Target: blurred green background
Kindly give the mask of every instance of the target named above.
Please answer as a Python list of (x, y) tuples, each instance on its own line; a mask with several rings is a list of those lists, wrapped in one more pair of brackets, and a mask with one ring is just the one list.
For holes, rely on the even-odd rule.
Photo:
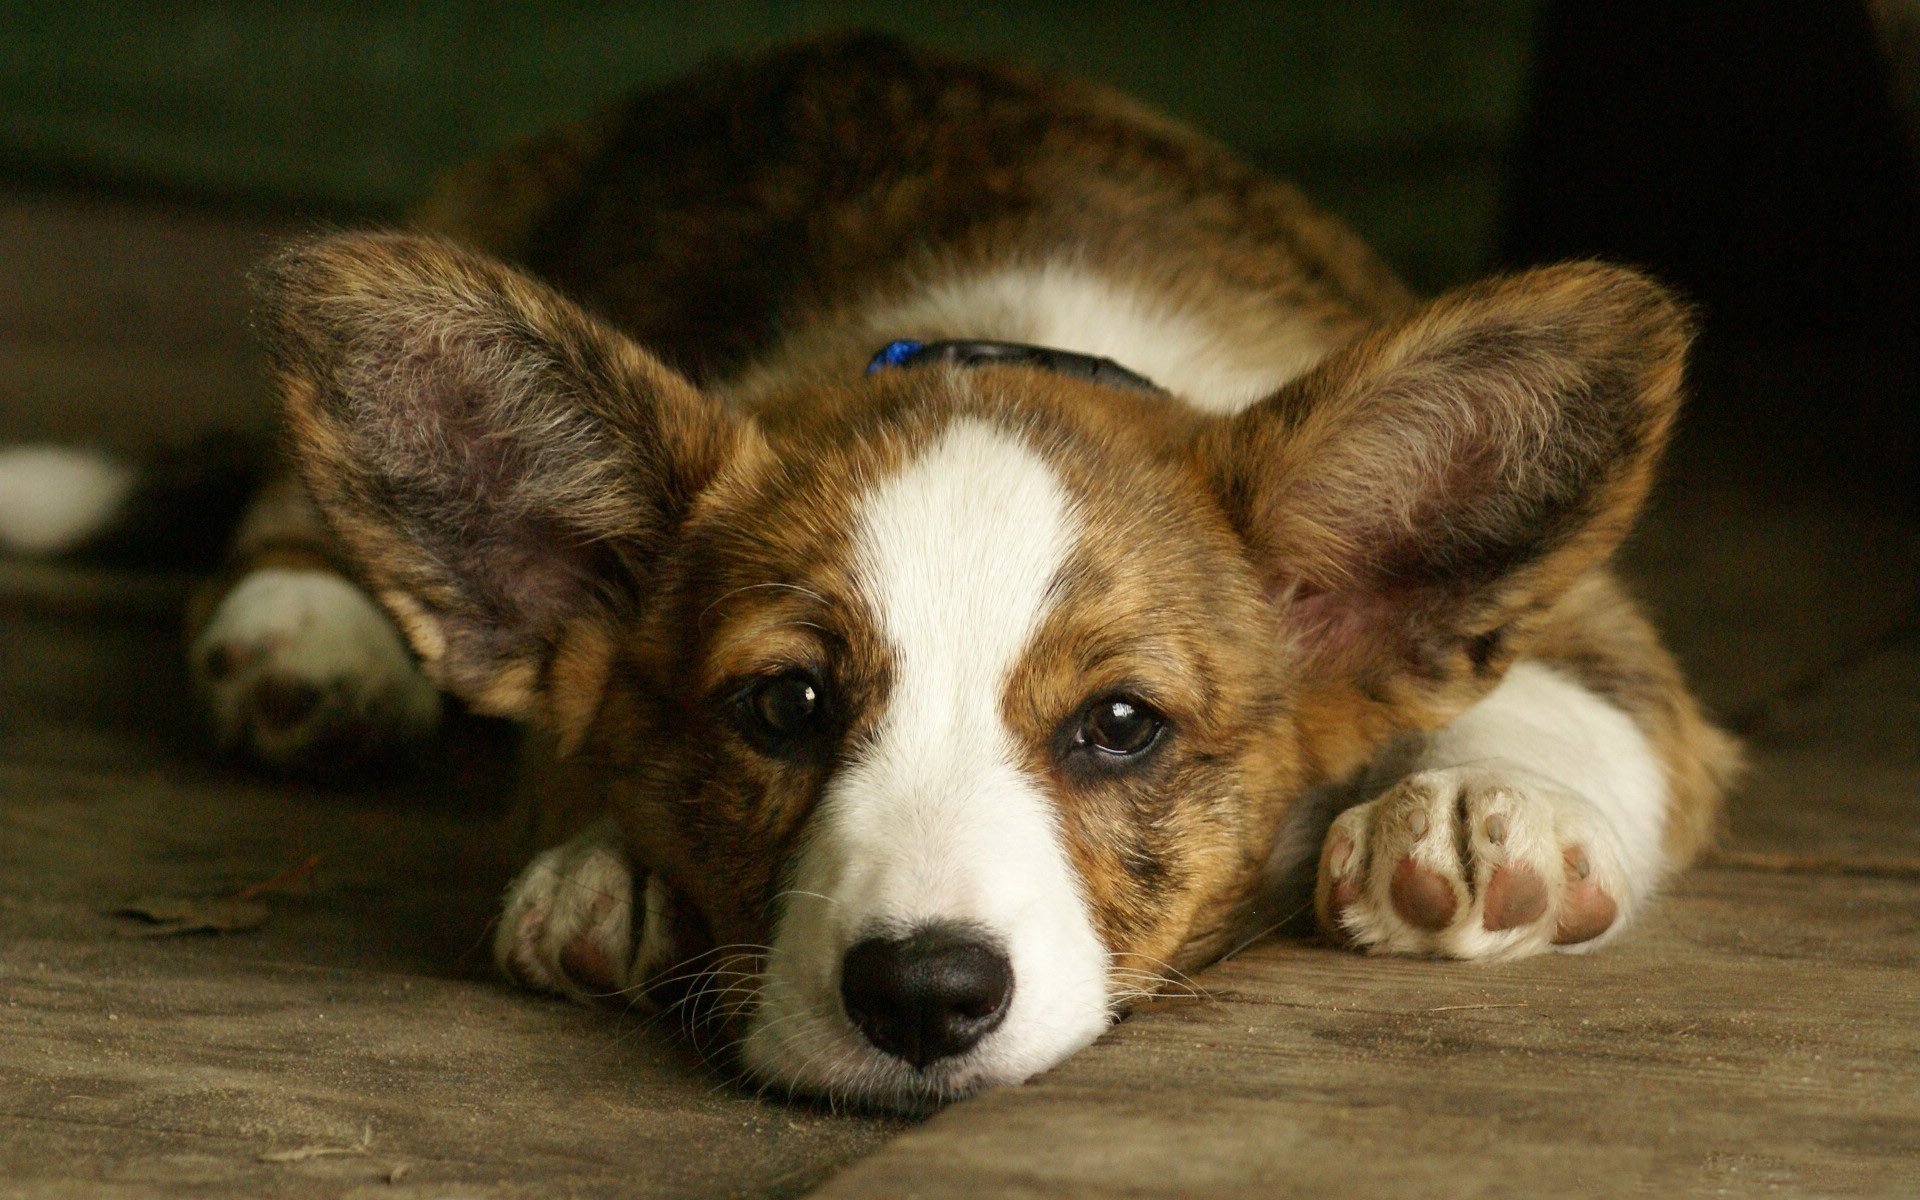
[(0, 8), (0, 170), (17, 179), (70, 179), (343, 217), (391, 214), (421, 192), (435, 172), (620, 93), (685, 71), (709, 56), (844, 26), (880, 27), (953, 50), (1060, 65), (1135, 93), (1215, 134), (1252, 159), (1294, 179), (1358, 228), (1418, 287), (1434, 289), (1479, 271), (1492, 255), (1504, 154), (1522, 112), (1535, 0), (1250, 2), (954, 5), (912, 0), (773, 0), (736, 4), (409, 3), (341, 0), (325, 3), (62, 3), (57, 0), (7, 0)]

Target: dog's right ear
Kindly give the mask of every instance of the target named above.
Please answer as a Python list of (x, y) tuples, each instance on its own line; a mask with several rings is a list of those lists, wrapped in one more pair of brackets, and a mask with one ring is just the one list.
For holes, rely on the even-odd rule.
[(565, 743), (579, 738), (598, 704), (618, 627), (646, 603), (652, 572), (696, 498), (755, 435), (748, 422), (557, 293), (498, 263), (430, 238), (362, 233), (299, 244), (279, 254), (262, 270), (258, 287), (300, 471), (348, 554), (419, 653), (428, 676), (481, 711), (551, 724)]

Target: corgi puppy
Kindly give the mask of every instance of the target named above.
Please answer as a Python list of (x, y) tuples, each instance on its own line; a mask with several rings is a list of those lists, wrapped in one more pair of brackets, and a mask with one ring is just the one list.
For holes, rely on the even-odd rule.
[(530, 776), (541, 803), (588, 800), (603, 816), (533, 861), (507, 896), (497, 958), (520, 982), (582, 998), (652, 996), (776, 1089), (916, 1110), (1044, 1071), (1100, 1035), (1135, 998), (1304, 913), (1331, 938), (1364, 951), (1496, 960), (1604, 946), (1709, 839), (1737, 759), (1607, 565), (1643, 503), (1679, 407), (1691, 322), (1670, 293), (1636, 272), (1591, 262), (1550, 266), (1418, 300), (1343, 226), (1202, 136), (1105, 89), (1057, 75), (952, 60), (855, 35), (716, 66), (457, 175), (421, 212), (417, 232), (346, 233), (291, 246), (264, 267), (259, 291), (300, 479), (268, 488), (240, 531), (233, 572), (200, 615), (192, 662), (217, 728), (264, 760), (291, 763), (419, 737), (438, 721), (441, 693), (541, 730), (553, 761)]

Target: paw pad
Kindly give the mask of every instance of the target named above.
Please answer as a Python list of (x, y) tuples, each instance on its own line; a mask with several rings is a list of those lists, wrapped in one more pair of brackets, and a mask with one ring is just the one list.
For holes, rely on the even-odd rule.
[(1452, 884), (1439, 873), (1421, 866), (1410, 859), (1403, 859), (1395, 869), (1390, 885), (1390, 895), (1394, 907), (1405, 920), (1419, 928), (1434, 931), (1446, 928), (1452, 921), (1458, 905)]
[(1510, 957), (1593, 941), (1620, 923), (1620, 873), (1597, 850), (1589, 830), (1598, 816), (1584, 800), (1526, 773), (1478, 765), (1418, 772), (1337, 818), (1323, 846), (1315, 905), (1325, 927), (1344, 940), (1371, 950), (1468, 958)]
[(1575, 945), (1596, 939), (1612, 927), (1618, 915), (1618, 907), (1614, 899), (1592, 879), (1590, 863), (1581, 847), (1571, 847), (1564, 853), (1565, 865), (1570, 882), (1556, 926), (1553, 942), (1558, 945)]
[(635, 875), (621, 838), (610, 822), (601, 822), (571, 841), (538, 855), (507, 890), (506, 909), (495, 936), (495, 961), (514, 981), (537, 990), (557, 992), (583, 1002), (611, 1000), (624, 1005), (640, 999), (639, 986), (653, 973), (681, 960), (675, 937), (676, 912), (684, 907), (657, 876)]
[(1487, 883), (1483, 909), (1483, 927), (1490, 931), (1499, 931), (1521, 927), (1538, 919), (1546, 912), (1549, 901), (1547, 885), (1537, 873), (1522, 864), (1495, 868)]

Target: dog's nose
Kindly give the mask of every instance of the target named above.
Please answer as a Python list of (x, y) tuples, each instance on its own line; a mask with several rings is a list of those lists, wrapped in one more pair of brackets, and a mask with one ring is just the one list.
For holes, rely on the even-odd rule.
[(920, 1068), (970, 1049), (1003, 1021), (1013, 990), (1013, 967), (1004, 952), (973, 934), (950, 927), (931, 926), (900, 939), (870, 938), (851, 946), (842, 963), (841, 993), (847, 1015), (873, 1045)]

